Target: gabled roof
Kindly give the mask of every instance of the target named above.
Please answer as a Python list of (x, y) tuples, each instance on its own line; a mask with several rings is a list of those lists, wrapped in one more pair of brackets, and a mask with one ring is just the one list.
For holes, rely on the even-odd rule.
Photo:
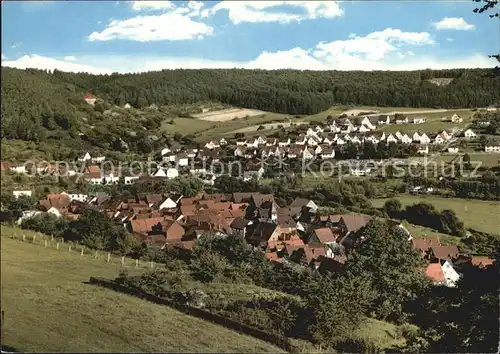
[(313, 232), (321, 243), (323, 244), (335, 242), (339, 235), (338, 234), (334, 234), (330, 228), (318, 228), (313, 231)]
[(457, 257), (460, 253), (457, 246), (455, 245), (446, 245), (444, 246), (436, 246), (430, 247), (430, 250), (432, 254), (435, 258), (444, 260), (447, 259), (452, 259)]
[(160, 217), (156, 217), (154, 218), (143, 219), (139, 219), (131, 220), (130, 223), (131, 231), (135, 233), (146, 233), (152, 230), (152, 227), (162, 222), (164, 218)]
[(440, 263), (432, 263), (430, 264), (429, 264), (425, 271), (426, 276), (430, 279), (435, 282), (445, 282), (445, 277)]
[(495, 261), (496, 260), (487, 257), (475, 256), (471, 258), (471, 263), (475, 266), (477, 266), (481, 268), (486, 267), (492, 265)]
[(363, 227), (371, 220), (371, 216), (365, 215), (343, 215), (341, 218), (346, 227), (348, 232), (353, 232), (358, 230)]

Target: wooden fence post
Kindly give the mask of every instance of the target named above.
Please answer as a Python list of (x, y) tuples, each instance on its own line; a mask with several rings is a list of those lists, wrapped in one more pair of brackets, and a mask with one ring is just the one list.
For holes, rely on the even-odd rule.
[(140, 260), (136, 259), (136, 265), (135, 263), (136, 269), (139, 265), (139, 261)]
[(108, 252), (107, 261), (108, 264), (110, 261), (110, 256), (111, 258), (110, 252)]
[(59, 242), (57, 242), (56, 245), (56, 249), (59, 250)]
[(22, 235), (22, 240), (25, 241), (25, 234)]
[(121, 259), (121, 264), (124, 265), (124, 261), (125, 257), (123, 255)]
[(98, 256), (98, 252), (96, 249), (95, 253), (95, 257), (97, 260)]
[(55, 240), (54, 239), (54, 236), (52, 234), (51, 236), (51, 241)]
[(32, 243), (35, 243), (36, 237), (36, 235), (33, 235)]
[(68, 252), (71, 252), (71, 245), (69, 245)]
[(46, 249), (47, 245), (47, 240), (44, 240), (44, 246)]
[(83, 256), (84, 254), (84, 247), (82, 246), (81, 250), (81, 254), (79, 255)]

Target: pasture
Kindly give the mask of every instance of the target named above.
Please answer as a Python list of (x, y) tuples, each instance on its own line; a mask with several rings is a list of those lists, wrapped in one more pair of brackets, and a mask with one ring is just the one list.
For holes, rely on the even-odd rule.
[[(18, 230), (2, 226), (1, 248), (2, 308), (5, 312), (4, 333), (4, 344), (17, 350), (31, 352), (213, 352), (282, 352), (277, 348), (267, 343), (160, 305), (106, 289), (85, 284), (90, 276), (112, 278), (117, 276), (121, 266), (117, 264), (108, 264), (103, 260), (55, 249), (7, 238), (9, 234)], [(132, 266), (128, 274), (135, 272)]]
[(262, 115), (266, 113), (266, 112), (258, 110), (239, 108), (233, 108), (229, 109), (222, 110), (202, 113), (192, 115), (194, 118), (207, 121), (224, 122), (230, 120), (236, 119), (240, 119), (246, 117), (252, 117)]
[[(396, 197), (404, 206), (422, 202), (430, 203), (435, 206), (437, 210), (449, 209), (454, 210), (457, 215), (464, 223), (466, 228), (472, 228), (481, 231), (491, 233), (500, 233), (500, 202), (492, 201), (486, 201), (455, 198), (446, 198), (435, 196), (423, 196), (401, 195)], [(372, 204), (376, 207), (382, 207), (387, 199), (373, 199)]]

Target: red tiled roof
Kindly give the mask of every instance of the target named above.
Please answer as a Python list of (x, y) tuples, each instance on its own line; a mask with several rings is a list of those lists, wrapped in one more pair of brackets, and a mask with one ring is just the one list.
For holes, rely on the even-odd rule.
[(314, 232), (320, 242), (324, 244), (329, 243), (335, 242), (338, 236), (339, 235), (334, 235), (331, 229), (329, 228), (319, 228), (314, 230)]
[(493, 264), (495, 260), (487, 257), (474, 256), (476, 257), (472, 257), (471, 262), (474, 266), (477, 266), (482, 268), (485, 267), (489, 266)]
[(163, 221), (163, 217), (155, 217), (157, 218), (139, 219), (132, 220), (130, 221), (132, 232), (139, 233), (146, 233), (152, 230), (152, 227)]
[(438, 259), (442, 259), (455, 258), (460, 254), (457, 246), (453, 245), (447, 245), (445, 246), (435, 246), (430, 248), (431, 251), (434, 257)]
[(435, 282), (444, 282), (445, 280), (444, 274), (440, 263), (432, 263), (430, 264), (429, 264), (425, 271), (426, 276)]

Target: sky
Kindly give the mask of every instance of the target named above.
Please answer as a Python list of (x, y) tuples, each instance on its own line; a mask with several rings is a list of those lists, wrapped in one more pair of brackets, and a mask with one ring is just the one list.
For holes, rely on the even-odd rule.
[(500, 51), (500, 20), (471, 12), (476, 5), (471, 0), (461, 1), (364, 1), (354, 2), (316, 1), (122, 1), (5, 1), (1, 2), (2, 30), (2, 66), (97, 73), (134, 72), (181, 68), (234, 68), (321, 70), (399, 70), (492, 67), (497, 63), (487, 55)]

